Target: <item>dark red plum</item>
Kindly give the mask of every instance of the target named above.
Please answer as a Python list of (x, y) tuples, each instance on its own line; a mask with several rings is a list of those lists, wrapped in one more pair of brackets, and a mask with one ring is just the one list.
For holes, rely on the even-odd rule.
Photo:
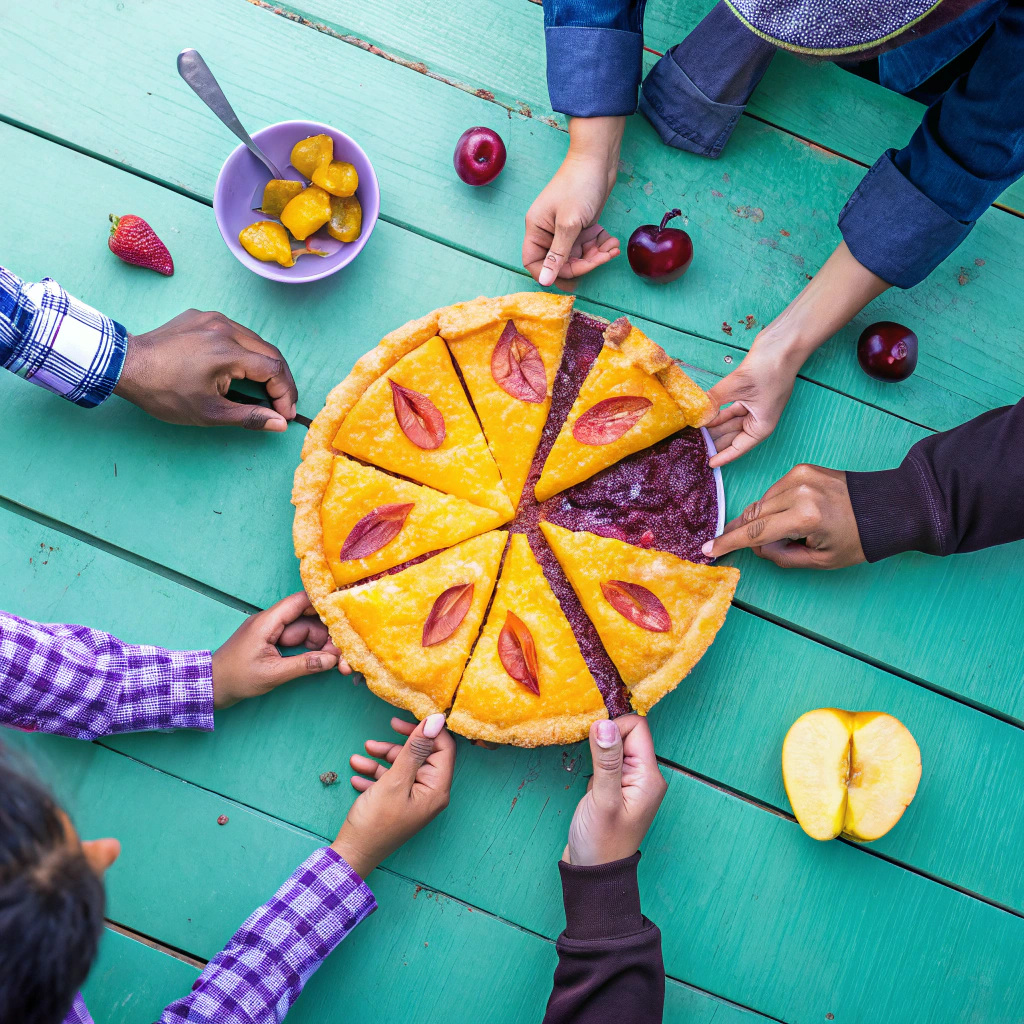
[(865, 372), (875, 379), (887, 382), (896, 382), (906, 380), (915, 370), (918, 357), (918, 340), (915, 333), (903, 325), (889, 321), (881, 321), (870, 325), (860, 335), (857, 348), (858, 361)]
[(478, 126), (466, 130), (460, 137), (456, 145), (453, 159), (455, 170), (462, 181), (473, 186), (481, 186), (489, 184), (501, 173), (506, 161), (506, 148), (500, 136), (492, 129)]
[(630, 236), (627, 247), (627, 258), (632, 269), (637, 275), (659, 283), (666, 283), (681, 277), (693, 262), (693, 245), (690, 237), (683, 229), (667, 227), (668, 221), (681, 215), (680, 209), (671, 209), (663, 218), (660, 225), (641, 225)]

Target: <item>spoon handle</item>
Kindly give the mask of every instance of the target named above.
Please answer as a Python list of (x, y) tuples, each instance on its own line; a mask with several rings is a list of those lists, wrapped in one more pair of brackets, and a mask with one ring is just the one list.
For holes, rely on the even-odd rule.
[(211, 71), (202, 57), (195, 49), (189, 48), (180, 52), (177, 58), (177, 68), (181, 77), (218, 117), (247, 147), (268, 169), (276, 180), (283, 175), (253, 141), (242, 125)]

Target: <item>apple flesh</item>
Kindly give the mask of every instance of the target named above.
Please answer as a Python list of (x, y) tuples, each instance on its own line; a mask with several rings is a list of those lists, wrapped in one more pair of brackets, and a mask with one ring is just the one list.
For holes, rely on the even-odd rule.
[(812, 838), (825, 841), (841, 835), (861, 843), (879, 839), (892, 829), (916, 794), (921, 774), (920, 751), (911, 733), (895, 717), (879, 712), (852, 712), (825, 707), (803, 714), (791, 727), (785, 739), (782, 754), (783, 779), (792, 809), (801, 827)]
[(455, 170), (462, 181), (473, 186), (481, 186), (489, 184), (501, 173), (506, 161), (506, 149), (501, 137), (491, 129), (477, 126), (466, 130), (460, 137), (456, 145), (453, 159)]
[(666, 283), (681, 277), (691, 265), (693, 257), (693, 245), (689, 235), (681, 229), (666, 227), (668, 221), (681, 215), (679, 208), (667, 212), (659, 225), (641, 225), (630, 236), (627, 246), (627, 259), (632, 269), (637, 275), (659, 283)]
[(918, 340), (916, 334), (908, 328), (895, 322), (882, 321), (869, 325), (862, 333), (858, 341), (857, 356), (862, 369), (870, 376), (881, 381), (897, 382), (907, 379), (915, 370), (918, 357)]

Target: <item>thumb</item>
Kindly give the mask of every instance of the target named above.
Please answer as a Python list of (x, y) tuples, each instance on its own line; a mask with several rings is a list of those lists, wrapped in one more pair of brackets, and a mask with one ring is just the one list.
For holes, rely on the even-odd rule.
[(603, 719), (593, 724), (590, 731), (590, 743), (594, 773), (593, 778), (593, 795), (599, 803), (621, 802), (621, 778), (623, 758), (623, 745), (618, 726), (614, 721)]
[(388, 774), (400, 781), (410, 790), (416, 778), (417, 773), (435, 749), (435, 739), (445, 726), (445, 714), (437, 713), (429, 716), (417, 725), (398, 754), (393, 765)]
[(556, 220), (552, 243), (544, 259), (542, 268), (538, 277), (538, 283), (542, 286), (549, 286), (554, 282), (577, 240), (583, 225), (574, 215), (561, 220), (556, 216)]
[(335, 668), (338, 664), (338, 656), (324, 651), (313, 651), (286, 657), (282, 656), (270, 661), (262, 673), (265, 684), (269, 690), (298, 678), (315, 674)]
[(234, 426), (249, 430), (281, 432), (287, 430), (287, 420), (279, 413), (273, 409), (260, 405), (232, 401), (224, 397), (219, 397), (209, 403), (206, 409), (207, 425), (216, 426)]

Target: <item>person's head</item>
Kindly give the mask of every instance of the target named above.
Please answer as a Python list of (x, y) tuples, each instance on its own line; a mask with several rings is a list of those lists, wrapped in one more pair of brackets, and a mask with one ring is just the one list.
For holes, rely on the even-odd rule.
[(0, 1021), (24, 1024), (58, 1024), (64, 1018), (95, 956), (103, 925), (104, 903), (103, 872), (116, 859), (120, 844), (110, 839), (81, 843), (69, 819), (44, 787), (0, 746)]

